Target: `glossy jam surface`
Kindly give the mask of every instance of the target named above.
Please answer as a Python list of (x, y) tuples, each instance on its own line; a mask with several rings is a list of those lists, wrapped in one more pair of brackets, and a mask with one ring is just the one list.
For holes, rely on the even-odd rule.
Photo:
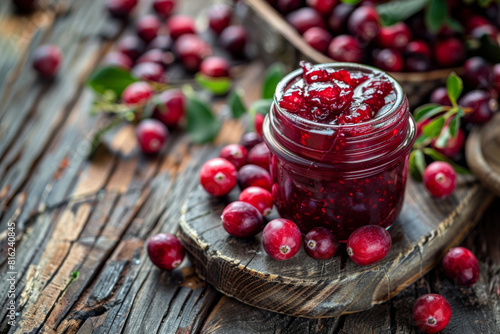
[[(293, 220), (304, 234), (318, 226), (325, 227), (334, 233), (340, 241), (345, 241), (356, 228), (369, 224), (387, 227), (395, 220), (402, 208), (409, 152), (414, 140), (415, 124), (409, 113), (408, 103), (400, 86), (392, 78), (373, 68), (358, 65), (338, 63), (322, 65), (295, 72), (286, 77), (278, 87), (274, 104), (263, 125), (264, 137), (271, 151), (271, 172), (273, 179), (273, 193), (277, 207), (282, 217)], [(315, 83), (308, 84), (306, 74), (317, 69), (334, 76), (342, 75), (342, 81), (331, 78), (321, 84), (321, 90)], [(314, 96), (323, 93), (322, 89), (329, 86), (340, 93), (323, 105), (315, 105)], [(288, 98), (300, 90), (302, 99), (295, 110), (290, 109)], [(358, 117), (351, 110), (364, 105), (368, 111), (365, 117)]]

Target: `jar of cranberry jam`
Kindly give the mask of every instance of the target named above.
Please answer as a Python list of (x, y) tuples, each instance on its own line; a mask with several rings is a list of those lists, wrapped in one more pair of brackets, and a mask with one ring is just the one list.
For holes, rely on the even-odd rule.
[(263, 136), (271, 152), (271, 172), (273, 179), (273, 193), (280, 215), (295, 222), (304, 234), (316, 227), (321, 226), (331, 230), (340, 241), (345, 241), (356, 228), (370, 224), (390, 227), (400, 212), (403, 204), (409, 154), (415, 138), (415, 123), (410, 113), (407, 99), (400, 85), (389, 75), (372, 67), (348, 63), (323, 64), (315, 66), (301, 61), (302, 68), (291, 73), (279, 83), (270, 112), (263, 125)]

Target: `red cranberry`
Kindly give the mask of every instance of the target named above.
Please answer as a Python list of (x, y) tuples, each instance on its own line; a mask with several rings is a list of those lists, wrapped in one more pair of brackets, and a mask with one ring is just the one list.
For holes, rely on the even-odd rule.
[(247, 202), (237, 201), (230, 204), (223, 210), (222, 217), (223, 228), (231, 235), (233, 236), (242, 238), (255, 236), (262, 231), (263, 225), (263, 219), (261, 214), (257, 208)]
[(124, 103), (128, 105), (143, 105), (147, 103), (152, 97), (154, 92), (151, 86), (146, 82), (135, 82), (126, 87), (121, 96)]
[(485, 25), (489, 25), (490, 23), (486, 18), (477, 14), (472, 14), (471, 16), (469, 12), (466, 18), (466, 22), (465, 27), (466, 25), (467, 30), (471, 31), (475, 28)]
[(374, 62), (375, 66), (385, 71), (398, 72), (402, 71), (404, 66), (403, 59), (402, 55), (398, 52), (394, 50), (388, 49), (384, 49), (378, 52), (377, 52), (374, 58)]
[(479, 275), (479, 267), (478, 260), (470, 250), (462, 247), (456, 247), (450, 249), (443, 259), (443, 268), (447, 277), (454, 281), (455, 284), (462, 286), (471, 287), (477, 282)]
[(143, 152), (149, 154), (156, 154), (160, 152), (166, 141), (168, 137), (168, 131), (164, 124), (157, 120), (153, 119), (145, 119), (139, 123), (136, 129), (136, 136), (139, 144)]
[(295, 10), (299, 9), (302, 5), (302, 1), (300, 0), (277, 0), (276, 3), (276, 7), (281, 14), (285, 15)]
[(280, 218), (271, 221), (265, 226), (262, 237), (263, 245), (264, 249), (269, 256), (276, 260), (287, 260), (294, 256), (300, 249), (302, 241), (302, 236), (300, 231), (296, 224), (289, 220)]
[(451, 317), (451, 309), (449, 303), (443, 296), (436, 294), (426, 294), (418, 298), (414, 304), (412, 312), (413, 316), (413, 320), (417, 327), (422, 331), (429, 334), (433, 333), (437, 333), (443, 330), (449, 322)]
[(211, 55), (212, 51), (211, 46), (197, 35), (191, 34), (187, 34), (180, 37), (176, 42), (174, 48), (176, 53), (180, 59), (184, 66), (188, 71), (197, 71), (203, 59)]
[(158, 36), (153, 40), (149, 43), (147, 49), (150, 50), (155, 49), (159, 49), (166, 52), (167, 51), (171, 51), (173, 43), (173, 42), (170, 36), (163, 35), (159, 35), (161, 36)]
[(152, 15), (146, 15), (137, 21), (136, 28), (139, 37), (147, 43), (151, 41), (156, 38), (160, 29), (161, 25), (160, 20), (156, 16)]
[(334, 33), (338, 34), (346, 32), (347, 28), (347, 22), (349, 17), (356, 7), (348, 4), (341, 3), (335, 6), (328, 20), (328, 26)]
[(472, 30), (470, 34), (472, 38), (476, 39), (480, 39), (483, 37), (482, 36), (486, 35), (490, 37), (490, 39), (493, 43), (498, 45), (497, 39), (498, 33), (498, 29), (494, 26), (490, 24), (489, 25), (485, 25), (477, 27)]
[(260, 187), (256, 187), (252, 186), (247, 188), (242, 191), (239, 197), (239, 201), (242, 201), (250, 204), (257, 208), (262, 215), (265, 216), (269, 215), (271, 213), (274, 203), (274, 199), (271, 193), (267, 190)]
[(21, 13), (29, 13), (35, 10), (36, 5), (38, 1), (36, 0), (13, 0), (12, 2), (16, 8), (17, 11)]
[(177, 15), (173, 16), (168, 20), (167, 25), (171, 38), (175, 40), (181, 36), (187, 34), (196, 34), (195, 22), (193, 18), (183, 15)]
[(306, 0), (307, 5), (312, 8), (314, 9), (321, 14), (326, 16), (332, 13), (333, 8), (337, 5), (338, 1), (339, 0)]
[(127, 71), (129, 71), (133, 65), (133, 61), (126, 55), (122, 53), (118, 52), (109, 52), (111, 53), (107, 54), (103, 60), (103, 64), (107, 65), (112, 66), (118, 67)]
[(47, 78), (53, 78), (57, 73), (62, 62), (63, 57), (61, 51), (57, 46), (53, 45), (44, 45), (39, 47), (34, 51), (33, 56), (33, 68), (37, 71), (40, 76)]
[(494, 87), (499, 94), (500, 92), (500, 63), (495, 65), (494, 65), (492, 70), (493, 76), (492, 83), (493, 81), (493, 89)]
[(431, 68), (431, 51), (429, 46), (426, 41), (421, 40), (417, 40), (409, 43), (407, 45), (404, 53), (406, 65), (407, 70), (416, 72), (420, 72), (429, 71)]
[(228, 5), (224, 4), (216, 4), (209, 8), (207, 13), (209, 21), (209, 27), (214, 33), (218, 35), (222, 33), (222, 31), (230, 25), (232, 14), (232, 10)]
[(213, 56), (207, 58), (201, 63), (200, 68), (200, 72), (204, 75), (208, 77), (215, 78), (225, 77), (229, 77), (229, 70), (230, 66), (226, 59), (221, 57)]
[(240, 57), (244, 55), (245, 49), (247, 42), (248, 37), (247, 36), (247, 32), (245, 28), (241, 26), (230, 26), (223, 30), (219, 37), (220, 45), (232, 55), (236, 57)]
[(358, 42), (353, 36), (345, 35), (341, 35), (332, 39), (328, 49), (328, 53), (331, 58), (337, 61), (344, 62), (351, 62), (358, 63), (362, 61), (363, 57), (363, 51), (361, 46)]
[(287, 15), (286, 19), (300, 34), (304, 34), (308, 30), (313, 27), (318, 27), (325, 28), (324, 20), (318, 12), (311, 8), (306, 7), (297, 10)]
[(323, 227), (316, 227), (307, 233), (304, 239), (304, 247), (307, 254), (311, 257), (315, 259), (322, 260), (326, 260), (332, 258), (335, 254), (337, 250), (338, 246), (337, 241), (335, 237), (330, 231)]
[(134, 61), (143, 53), (145, 49), (145, 45), (143, 41), (139, 38), (135, 36), (124, 36), (117, 44), (117, 50), (127, 56)]
[(454, 170), (451, 165), (445, 162), (440, 161), (436, 161), (427, 166), (424, 172), (423, 179), (424, 185), (431, 195), (437, 198), (443, 198), (451, 195), (455, 188), (456, 182), (456, 174)]
[(346, 245), (347, 249), (347, 253), (354, 262), (359, 265), (367, 265), (375, 263), (383, 259), (388, 254), (392, 244), (392, 240), (388, 232), (382, 227), (375, 225), (368, 225), (357, 228), (349, 237)]
[(465, 83), (473, 87), (489, 87), (491, 84), (493, 74), (490, 65), (483, 58), (479, 57), (473, 57), (464, 62), (464, 75)]
[(263, 134), (263, 124), (265, 117), (265, 115), (258, 113), (256, 113), (254, 117), (254, 128), (257, 134), (258, 133), (262, 138)]
[(166, 17), (170, 16), (173, 12), (176, 6), (176, 0), (154, 0), (153, 4), (153, 8), (156, 13), (164, 17)]
[(214, 196), (223, 196), (228, 194), (233, 189), (236, 184), (236, 178), (237, 172), (235, 167), (228, 160), (221, 158), (215, 158), (206, 162), (202, 167), (200, 171), (200, 182), (204, 189), (210, 194)]
[(241, 140), (241, 145), (243, 145), (247, 150), (251, 150), (254, 146), (262, 142), (263, 142), (263, 140), (261, 136), (255, 132), (250, 132), (245, 134), (244, 134)]
[(183, 261), (185, 254), (184, 248), (178, 239), (173, 235), (166, 233), (160, 233), (150, 238), (147, 245), (147, 249), (149, 257), (152, 263), (160, 269), (169, 270), (177, 268)]
[[(449, 138), (446, 144), (443, 148), (436, 147), (435, 142), (434, 140), (431, 144), (431, 145), (434, 149), (446, 156), (450, 158), (453, 158), (457, 156), (461, 151), (464, 145), (465, 141), (465, 135), (463, 131), (464, 130), (458, 129), (457, 137), (453, 137)], [(443, 131), (448, 131), (448, 127), (447, 126), (443, 128)]]
[(165, 52), (160, 49), (151, 49), (142, 55), (136, 60), (136, 64), (149, 63), (154, 63), (166, 68), (172, 64), (174, 60), (174, 59), (173, 55), (169, 52)]
[(466, 117), (467, 121), (480, 124), (488, 122), (493, 116), (494, 112), (496, 112), (498, 108), (498, 103), (494, 98), (493, 100), (488, 92), (480, 90), (474, 90), (464, 95), (459, 101), (459, 105), (463, 107), (468, 107), (473, 109), (472, 113), (468, 114)]
[(107, 9), (113, 16), (121, 18), (128, 16), (130, 13), (136, 6), (138, 2), (137, 0), (107, 0), (105, 4), (105, 5)]
[(161, 93), (158, 97), (158, 104), (153, 113), (154, 117), (162, 122), (169, 127), (172, 128), (176, 127), (182, 118), (185, 114), (186, 105), (184, 95), (180, 89), (171, 89)]
[(432, 93), (430, 97), (430, 102), (435, 104), (447, 106), (451, 106), (452, 104), (449, 98), (447, 90), (445, 87), (440, 87), (435, 89)]
[(379, 21), (379, 17), (377, 12), (374, 7), (370, 6), (361, 6), (356, 9), (351, 15), (348, 20), (348, 27), (351, 34), (355, 36), (359, 36), (362, 40), (369, 41), (375, 38), (379, 33), (380, 26)]
[(329, 45), (332, 39), (332, 35), (328, 31), (323, 28), (319, 27), (312, 27), (305, 32), (303, 36), (305, 41), (311, 46), (315, 49), (323, 53), (327, 53)]
[(149, 81), (161, 83), (166, 83), (167, 79), (166, 75), (162, 66), (156, 63), (148, 62), (150, 63), (140, 63), (135, 66), (132, 70), (132, 74), (137, 78), (145, 81)]
[(284, 109), (290, 112), (298, 112), (302, 105), (304, 100), (303, 92), (302, 89), (298, 88), (296, 89), (291, 89), (286, 91), (279, 103), (279, 106)]
[(232, 163), (238, 170), (242, 168), (247, 162), (248, 151), (244, 146), (237, 144), (231, 144), (226, 146), (222, 149), (220, 153), (220, 157), (225, 159)]
[(251, 164), (259, 166), (267, 170), (269, 170), (270, 162), (270, 152), (268, 147), (266, 143), (261, 143), (259, 144), (258, 144), (249, 151), (248, 156), (248, 163)]
[(257, 186), (265, 189), (272, 192), (272, 178), (267, 170), (259, 166), (249, 164), (244, 166), (239, 170), (237, 179), (238, 181), (239, 187), (243, 190), (251, 186)]
[(448, 67), (457, 66), (461, 64), (464, 60), (466, 55), (464, 45), (459, 39), (455, 38), (449, 38), (436, 42), (434, 46), (434, 57), (436, 61), (439, 66)]
[(380, 28), (380, 31), (377, 40), (378, 45), (382, 48), (386, 48), (401, 49), (405, 48), (410, 41), (412, 37), (411, 32), (408, 26), (404, 22), (400, 22), (390, 26)]

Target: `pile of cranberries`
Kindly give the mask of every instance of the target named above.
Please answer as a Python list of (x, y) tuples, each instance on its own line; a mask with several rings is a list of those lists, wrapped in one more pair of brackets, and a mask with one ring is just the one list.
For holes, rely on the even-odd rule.
[(310, 46), (337, 61), (371, 64), (386, 71), (399, 72), (403, 71), (420, 72), (463, 65), (467, 55), (466, 44), (467, 39), (477, 39), (485, 35), (491, 36), (492, 41), (496, 43), (500, 24), (498, 18), (500, 6), (493, 3), (487, 8), (459, 5), (453, 0), (447, 0), (451, 16), (464, 25), (464, 33), (458, 33), (446, 26), (434, 34), (427, 31), (425, 24), (424, 11), (419, 12), (406, 20), (390, 26), (382, 26), (380, 17), (375, 6), (380, 1), (363, 0), (357, 6), (336, 0), (265, 0), (285, 17), (289, 24), (299, 32)]

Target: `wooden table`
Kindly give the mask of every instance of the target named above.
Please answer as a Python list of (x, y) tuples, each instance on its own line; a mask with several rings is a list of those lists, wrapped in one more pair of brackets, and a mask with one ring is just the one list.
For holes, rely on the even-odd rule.
[[(173, 272), (162, 272), (151, 264), (145, 251), (145, 240), (159, 231), (175, 233), (180, 215), (180, 208), (190, 189), (196, 186), (198, 169), (205, 160), (216, 155), (221, 145), (237, 141), (246, 128), (242, 122), (227, 120), (214, 146), (195, 146), (180, 129), (172, 134), (166, 152), (156, 159), (144, 158), (136, 147), (132, 127), (124, 126), (109, 140), (113, 153), (100, 149), (91, 161), (85, 160), (91, 134), (103, 119), (89, 115), (93, 94), (83, 86), (84, 80), (111, 46), (121, 30), (107, 23), (102, 0), (42, 0), (45, 9), (32, 16), (13, 16), (10, 1), (0, 1), (0, 249), (0, 333), (7, 333), (245, 333), (416, 333), (411, 320), (411, 307), (417, 295), (430, 292), (443, 294), (450, 302), (453, 312), (450, 324), (443, 333), (500, 333), (500, 223), (499, 200), (495, 201), (478, 226), (463, 244), (474, 251), (481, 263), (480, 281), (471, 289), (456, 288), (436, 269), (389, 301), (366, 312), (319, 320), (295, 318), (253, 308), (222, 295), (197, 277), (189, 261)], [(60, 75), (52, 84), (38, 80), (30, 65), (29, 55), (35, 46), (47, 42), (59, 44), (66, 58)], [(248, 104), (259, 96), (259, 86), (264, 66), (256, 61), (242, 68), (237, 85), (245, 88), (245, 99)], [(8, 261), (9, 223), (15, 223), (15, 263), (11, 269)], [(203, 0), (185, 0), (179, 11), (194, 15), (206, 4)], [(11, 300), (16, 300), (16, 328), (8, 326), (8, 307)], [(11, 271), (15, 273), (15, 293), (9, 297)], [(217, 102), (216, 111), (225, 107)]]

